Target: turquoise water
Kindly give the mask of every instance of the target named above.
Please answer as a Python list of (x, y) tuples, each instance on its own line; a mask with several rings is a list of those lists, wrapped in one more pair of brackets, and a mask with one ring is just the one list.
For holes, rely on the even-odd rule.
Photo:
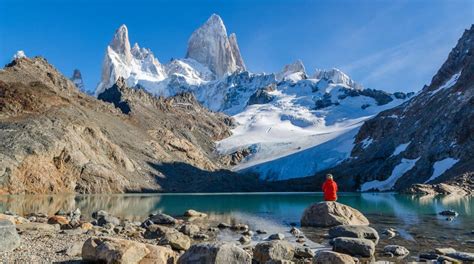
[[(312, 203), (324, 200), (321, 193), (233, 193), (231, 194), (132, 194), (98, 195), (16, 195), (0, 196), (0, 212), (11, 211), (21, 215), (26, 215), (33, 212), (41, 212), (51, 215), (61, 209), (66, 211), (80, 208), (84, 216), (90, 216), (93, 211), (105, 210), (119, 217), (142, 221), (150, 214), (160, 211), (175, 216), (181, 216), (188, 208), (205, 212), (218, 221), (234, 221), (248, 224), (252, 230), (265, 229), (271, 233), (280, 232), (292, 236), (288, 232), (290, 224), (298, 224), (304, 209)], [(435, 247), (452, 247), (463, 251), (474, 252), (474, 245), (466, 242), (474, 239), (474, 199), (470, 197), (446, 196), (417, 196), (388, 193), (340, 193), (338, 202), (354, 207), (367, 216), (372, 226), (380, 232), (389, 227), (397, 229), (399, 235), (392, 239), (381, 239), (378, 249), (388, 244), (397, 244), (405, 246), (412, 252), (410, 258), (415, 259), (417, 253), (430, 251)], [(316, 228), (302, 228), (305, 234), (313, 243), (314, 247), (327, 246), (326, 229)], [(457, 211), (460, 215), (450, 222), (438, 212), (449, 209)], [(225, 239), (236, 240), (234, 236)]]

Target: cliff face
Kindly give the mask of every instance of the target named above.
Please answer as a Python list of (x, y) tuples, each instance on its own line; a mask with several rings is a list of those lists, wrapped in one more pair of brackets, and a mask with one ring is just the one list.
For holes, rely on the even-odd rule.
[(41, 58), (19, 58), (0, 71), (0, 193), (117, 193), (129, 191), (191, 191), (191, 187), (198, 191), (220, 191), (245, 190), (244, 184), (238, 184), (233, 173), (222, 169), (219, 157), (214, 152), (214, 141), (229, 135), (231, 120), (226, 116), (210, 112), (198, 104), (192, 95), (184, 94), (168, 98), (156, 98), (141, 90), (128, 89), (121, 80), (109, 91), (116, 93), (102, 99), (113, 103), (107, 103), (81, 93), (75, 88), (74, 84)]
[(416, 95), (406, 102), (394, 108), (382, 112), (372, 119), (365, 122), (356, 136), (350, 158), (333, 169), (322, 172), (316, 176), (298, 181), (303, 188), (318, 187), (323, 180), (325, 173), (330, 172), (334, 174), (342, 189), (367, 191), (374, 190), (384, 191), (405, 189), (416, 183), (436, 184), (443, 182), (453, 183), (466, 189), (468, 185), (472, 185), (472, 180), (474, 169), (474, 26), (463, 33), (456, 46), (450, 53), (446, 61), (433, 78), (430, 85), (426, 86)]

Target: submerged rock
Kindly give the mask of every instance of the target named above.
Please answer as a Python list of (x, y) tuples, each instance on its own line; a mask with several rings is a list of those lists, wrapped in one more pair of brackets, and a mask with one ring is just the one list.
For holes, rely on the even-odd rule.
[(212, 263), (219, 264), (250, 264), (252, 261), (250, 254), (246, 252), (242, 249), (232, 244), (219, 242), (220, 243), (204, 243), (196, 244), (191, 247), (179, 258), (178, 263), (181, 264)]
[(438, 214), (445, 216), (452, 216), (457, 217), (458, 215), (458, 213), (456, 211), (452, 210), (444, 210), (446, 211), (442, 211)]
[(371, 240), (365, 239), (353, 238), (339, 237), (332, 240), (333, 248), (334, 251), (347, 254), (354, 256), (370, 257), (374, 254), (375, 250), (375, 244)]
[(446, 254), (449, 257), (463, 261), (468, 262), (474, 262), (474, 253), (462, 252), (454, 252)]
[(16, 229), (14, 223), (8, 220), (0, 220), (0, 253), (12, 251), (13, 250), (20, 246), (20, 241), (21, 241)]
[(357, 210), (351, 207), (342, 204), (337, 202), (322, 202), (318, 203), (315, 203), (306, 208), (301, 219), (301, 225), (303, 226), (326, 227), (330, 227), (340, 225), (369, 225), (368, 219), (361, 213)]

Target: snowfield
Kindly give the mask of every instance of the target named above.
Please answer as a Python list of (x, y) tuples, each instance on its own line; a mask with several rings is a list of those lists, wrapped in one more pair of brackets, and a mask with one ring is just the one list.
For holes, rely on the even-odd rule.
[(456, 164), (459, 160), (448, 157), (449, 158), (442, 159), (444, 160), (436, 161), (433, 165), (433, 172), (432, 176), (424, 183), (427, 183), (434, 180), (440, 176)]
[(384, 191), (391, 190), (395, 184), (403, 175), (414, 167), (419, 158), (415, 159), (402, 159), (400, 163), (394, 167), (393, 171), (389, 177), (383, 181), (375, 180), (362, 184), (360, 191), (368, 191), (373, 190)]

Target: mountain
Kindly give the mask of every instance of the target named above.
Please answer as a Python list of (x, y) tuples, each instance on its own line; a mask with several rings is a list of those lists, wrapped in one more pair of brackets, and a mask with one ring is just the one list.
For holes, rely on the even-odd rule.
[(83, 80), (82, 75), (79, 69), (74, 69), (73, 74), (70, 79), (79, 90), (85, 93), (89, 93), (86, 89)]
[(206, 66), (219, 77), (222, 77), (233, 72), (245, 70), (245, 66), (238, 47), (236, 35), (232, 34), (228, 38), (226, 28), (221, 18), (218, 15), (214, 14), (199, 28), (193, 32), (188, 42), (188, 47), (186, 55), (186, 58), (191, 58)]
[[(232, 119), (222, 114), (210, 112), (199, 104), (192, 94), (186, 93), (166, 98), (154, 96), (142, 89), (128, 87), (125, 79), (121, 77), (97, 99), (80, 92), (71, 81), (40, 57), (30, 58), (22, 57), (14, 60), (0, 71), (0, 194), (30, 193), (106, 193), (161, 191), (173, 192), (208, 191), (246, 191), (260, 188), (259, 182), (254, 176), (238, 175), (225, 169), (224, 162), (228, 157), (216, 154), (214, 142), (229, 136), (233, 123)], [(132, 52), (132, 62), (137, 57)]]
[(474, 26), (470, 27), (462, 36), (430, 83), (409, 100), (400, 105), (382, 112), (373, 118), (365, 121), (355, 137), (354, 145), (347, 160), (335, 167), (321, 172), (312, 177), (297, 180), (287, 183), (291, 185), (299, 185), (301, 190), (318, 189), (324, 178), (324, 173), (332, 172), (343, 190), (380, 191), (403, 190), (417, 183), (426, 184), (423, 188), (438, 188), (437, 184), (446, 182), (467, 190), (474, 190), (473, 172), (474, 168)]

